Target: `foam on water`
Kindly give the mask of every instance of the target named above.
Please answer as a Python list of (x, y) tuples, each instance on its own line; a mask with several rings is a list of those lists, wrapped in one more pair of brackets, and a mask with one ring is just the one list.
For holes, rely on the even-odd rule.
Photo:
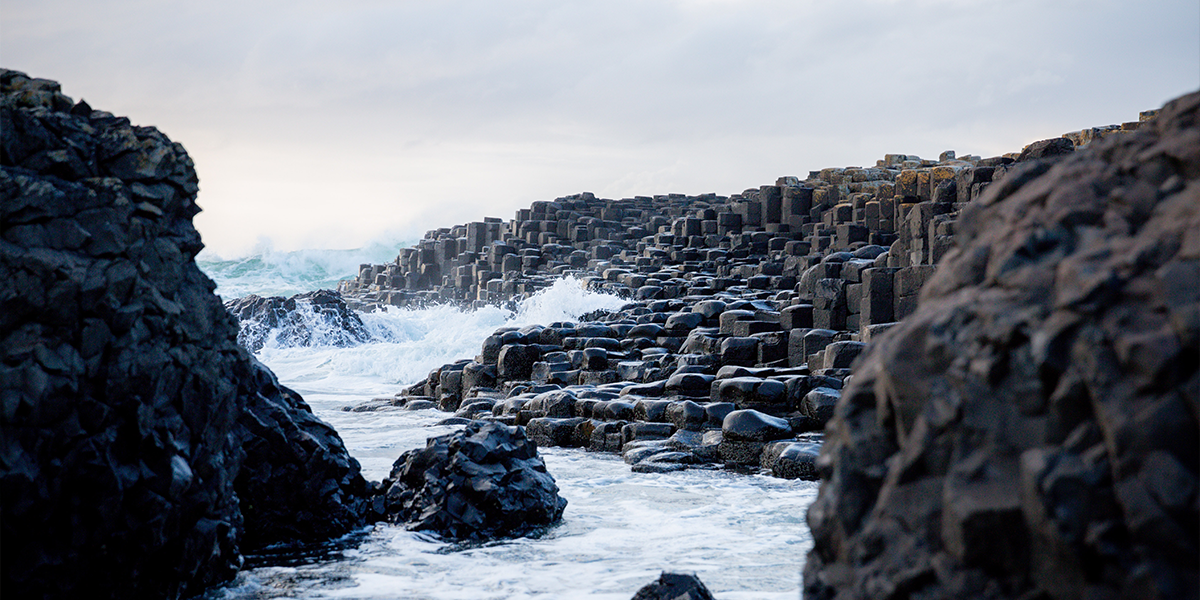
[[(811, 540), (803, 515), (816, 494), (816, 483), (699, 470), (659, 475), (634, 473), (616, 455), (547, 447), (540, 450), (568, 503), (563, 521), (539, 538), (523, 538), (463, 548), (384, 523), (370, 528), (347, 550), (299, 565), (258, 567), (242, 571), (231, 585), (205, 593), (206, 599), (324, 598), (461, 600), (500, 599), (555, 599), (626, 600), (663, 570), (695, 572), (720, 599), (733, 600), (798, 598), (801, 568)], [(578, 280), (562, 279), (510, 311), (494, 308), (460, 310), (448, 306), (390, 310), (361, 315), (372, 341), (352, 346), (283, 347), (276, 339), (257, 354), (290, 387), (300, 392), (318, 416), (335, 427), (370, 481), (382, 479), (400, 454), (454, 428), (435, 424), (449, 415), (434, 410), (359, 413), (340, 410), (378, 395), (390, 396), (443, 364), (478, 354), (483, 339), (499, 327), (570, 321), (591, 310), (620, 308), (625, 302), (613, 296), (586, 292)], [(328, 285), (297, 289), (299, 279), (260, 273), (247, 272), (224, 280), (222, 289), (250, 293), (294, 293)]]
[[(617, 455), (589, 453), (578, 449), (539, 449), (569, 504), (560, 523), (540, 537), (506, 540), (465, 548), (389, 525), (374, 525), (359, 544), (342, 552), (339, 559), (298, 566), (256, 568), (240, 574), (234, 585), (210, 596), (231, 599), (287, 597), (376, 599), (403, 598), (434, 600), (471, 599), (561, 599), (626, 600), (663, 570), (696, 572), (717, 597), (725, 599), (790, 599), (798, 597), (803, 557), (812, 546), (803, 513), (815, 494), (815, 483), (703, 470), (666, 474), (633, 474)], [(360, 421), (358, 428), (343, 429), (344, 422), (334, 422), (354, 454), (362, 460), (367, 478), (381, 477), (400, 448), (422, 446), (425, 437), (449, 432), (452, 428), (431, 425), (446, 415), (433, 411), (341, 414), (344, 419)], [(323, 399), (313, 403), (323, 418), (334, 416), (322, 411)]]

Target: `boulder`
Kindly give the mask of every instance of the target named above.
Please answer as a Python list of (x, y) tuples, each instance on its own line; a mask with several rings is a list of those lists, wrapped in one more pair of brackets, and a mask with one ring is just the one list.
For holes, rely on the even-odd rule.
[(713, 596), (696, 575), (689, 575), (674, 573), (668, 573), (663, 571), (658, 580), (643, 587), (633, 596), (632, 600), (712, 600)]
[(786, 438), (791, 435), (791, 429), (786, 420), (768, 415), (752, 409), (746, 410), (735, 410), (725, 416), (722, 427), (723, 437), (728, 440), (763, 442)]
[(842, 599), (892, 597), (1089, 598), (1197, 598), (1200, 585), (1197, 508), (1200, 435), (1200, 137), (1200, 92), (1170, 102), (1155, 120), (1128, 134), (1106, 137), (1067, 155), (1019, 164), (962, 211), (954, 244), (922, 291), (916, 312), (872, 340), (839, 401), (821, 453), (823, 484), (807, 515), (814, 541), (804, 572), (805, 597)]
[(549, 475), (534, 443), (527, 438), (522, 428), (476, 421), (457, 432), (429, 439), (425, 448), (406, 452), (397, 459), (389, 476), (382, 483), (384, 493), (383, 512), (390, 521), (404, 525), (410, 530), (427, 531), (454, 540), (478, 540), (529, 535), (558, 521), (567, 503), (559, 494), (553, 477)]

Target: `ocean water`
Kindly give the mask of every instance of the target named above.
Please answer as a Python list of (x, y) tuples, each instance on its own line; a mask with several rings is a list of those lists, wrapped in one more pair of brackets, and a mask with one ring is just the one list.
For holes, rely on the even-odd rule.
[[(592, 453), (577, 449), (545, 448), (540, 451), (568, 504), (562, 522), (536, 538), (523, 538), (470, 546), (452, 544), (393, 525), (374, 525), (347, 537), (333, 549), (306, 557), (258, 558), (230, 584), (206, 594), (207, 599), (324, 598), (381, 599), (627, 599), (664, 570), (697, 573), (714, 594), (721, 599), (792, 599), (800, 597), (800, 571), (812, 541), (803, 516), (816, 494), (816, 483), (702, 469), (668, 474), (635, 474), (616, 454)], [(463, 311), (449, 307), (392, 310), (361, 315), (373, 338), (369, 342), (349, 347), (322, 345), (290, 348), (271, 341), (257, 354), (286, 384), (301, 393), (317, 414), (336, 428), (370, 480), (382, 479), (400, 454), (454, 428), (435, 424), (449, 415), (433, 410), (359, 413), (340, 410), (374, 397), (391, 396), (444, 363), (476, 355), (484, 338), (498, 327), (571, 320), (590, 310), (621, 307), (622, 299), (585, 291), (579, 282), (568, 277), (510, 311), (497, 308)], [(354, 276), (359, 262), (383, 262), (368, 251), (314, 251), (201, 262), (226, 299), (250, 293), (268, 294), (291, 293), (335, 285), (338, 278)]]
[(335, 289), (338, 281), (356, 276), (359, 265), (364, 263), (381, 264), (395, 260), (401, 248), (411, 246), (413, 241), (381, 239), (359, 249), (306, 249), (287, 251), (275, 250), (271, 242), (263, 240), (249, 253), (227, 257), (205, 249), (196, 258), (198, 266), (218, 284), (217, 294), (227, 300), (253, 294), (264, 296), (287, 296), (318, 289)]

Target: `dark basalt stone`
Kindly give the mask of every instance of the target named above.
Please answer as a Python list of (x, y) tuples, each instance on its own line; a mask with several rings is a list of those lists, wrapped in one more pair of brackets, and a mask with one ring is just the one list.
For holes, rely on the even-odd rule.
[(390, 475), (382, 484), (385, 495), (376, 503), (385, 518), (414, 530), (427, 531), (455, 540), (480, 540), (531, 534), (558, 521), (567, 503), (558, 493), (553, 477), (548, 474), (535, 444), (526, 437), (524, 429), (494, 423), (472, 422), (459, 432), (429, 439), (425, 448), (406, 452), (396, 461)]
[(193, 595), (232, 576), (242, 563), (241, 551), (252, 546), (326, 539), (361, 525), (367, 487), (335, 432), (313, 416), (299, 396), (281, 386), (237, 344), (238, 328), (193, 260), (203, 245), (190, 220), (196, 213), (197, 176), (187, 152), (160, 132), (70, 101), (55, 83), (0, 69), (0, 350), (0, 503), (3, 586), (5, 597), (174, 598)]
[(873, 340), (837, 404), (818, 462), (824, 481), (807, 517), (815, 541), (804, 568), (805, 598), (1197, 598), (1199, 585), (1200, 477), (1200, 92), (1169, 103), (1155, 120), (1132, 133), (1104, 138), (1068, 155), (1021, 165), (962, 211), (956, 242), (922, 292), (917, 312)]

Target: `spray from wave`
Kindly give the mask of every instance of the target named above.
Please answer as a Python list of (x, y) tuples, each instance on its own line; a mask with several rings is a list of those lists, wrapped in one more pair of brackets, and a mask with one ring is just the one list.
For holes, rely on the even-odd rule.
[(262, 240), (249, 254), (227, 258), (205, 249), (196, 258), (197, 265), (218, 285), (216, 293), (226, 300), (254, 294), (265, 296), (287, 296), (323, 288), (336, 288), (338, 281), (356, 276), (360, 264), (369, 263), (374, 264), (390, 262), (399, 254), (400, 249), (412, 245), (412, 241), (382, 239), (367, 244), (361, 248), (340, 250), (320, 249), (308, 249), (288, 251), (276, 251), (269, 240)]
[[(418, 309), (392, 307), (388, 310), (358, 315), (367, 333), (367, 342), (356, 343), (335, 331), (343, 325), (331, 320), (330, 313), (315, 309), (311, 303), (298, 302), (295, 312), (309, 331), (317, 333), (304, 344), (297, 343), (295, 337), (273, 333), (267, 336), (258, 354), (283, 380), (299, 382), (309, 391), (377, 393), (417, 381), (444, 364), (477, 355), (484, 339), (498, 328), (576, 320), (580, 315), (600, 309), (616, 310), (627, 302), (614, 295), (588, 292), (580, 280), (568, 276), (521, 302), (515, 312), (492, 306), (467, 311), (447, 304)], [(262, 325), (243, 323), (243, 327)]]

